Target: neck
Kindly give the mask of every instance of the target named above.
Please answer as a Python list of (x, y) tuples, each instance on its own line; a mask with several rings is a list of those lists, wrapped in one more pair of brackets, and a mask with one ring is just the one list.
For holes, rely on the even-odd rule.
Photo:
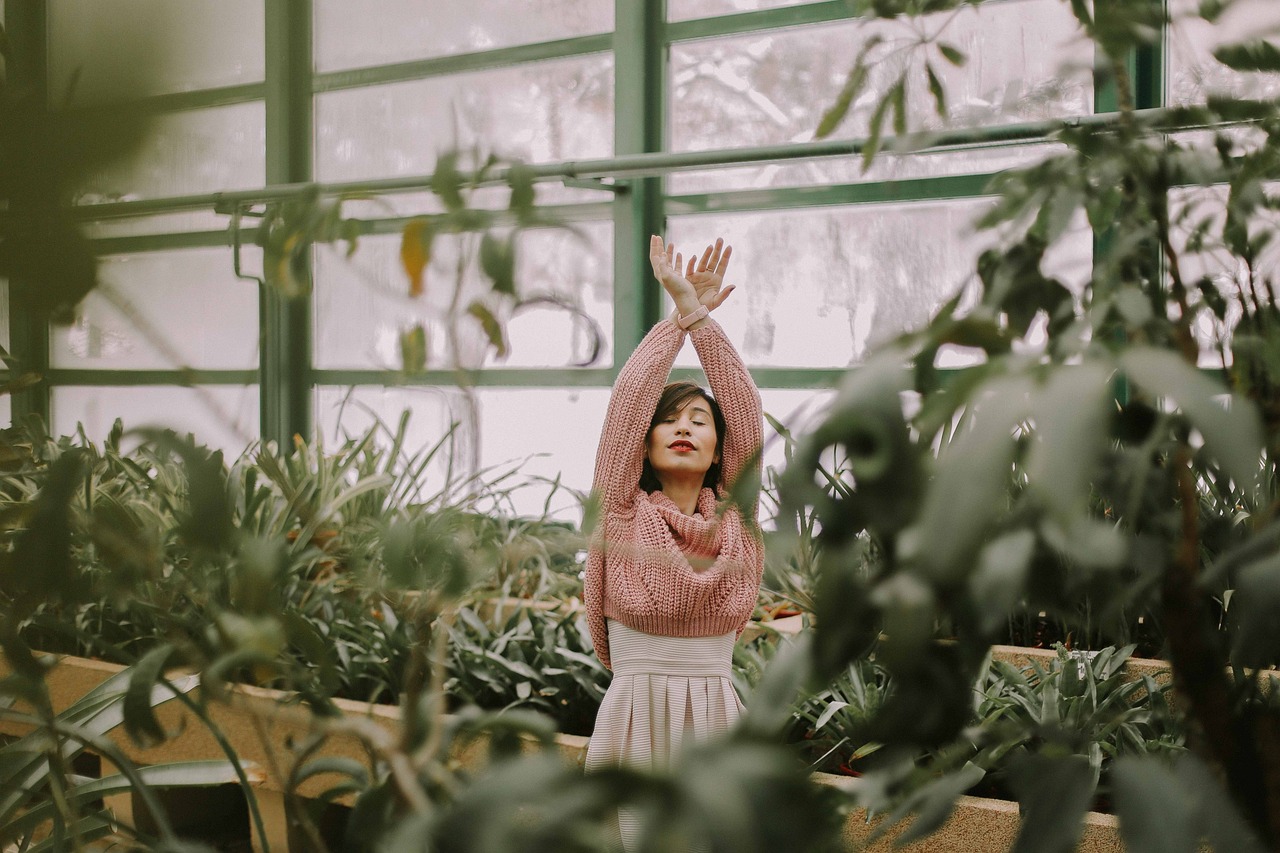
[(677, 478), (666, 480), (659, 479), (662, 485), (661, 491), (686, 515), (691, 515), (696, 511), (698, 498), (702, 487), (702, 478), (695, 479), (691, 478)]

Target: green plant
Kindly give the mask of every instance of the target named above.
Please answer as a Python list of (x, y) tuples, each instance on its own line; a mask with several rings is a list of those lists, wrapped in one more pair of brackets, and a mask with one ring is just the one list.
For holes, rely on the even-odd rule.
[[(127, 668), (98, 685), (54, 716), (41, 672), (15, 674), (3, 685), (3, 697), (32, 705), (28, 712), (8, 703), (0, 713), (8, 722), (31, 727), (31, 732), (0, 747), (0, 772), (7, 781), (0, 795), (0, 844), (28, 851), (57, 851), (78, 848), (110, 835), (146, 843), (147, 839), (102, 806), (103, 797), (136, 790), (152, 815), (164, 850), (195, 851), (204, 848), (179, 840), (154, 792), (163, 789), (239, 783), (248, 792), (250, 777), (230, 760), (167, 763), (138, 767), (107, 734), (123, 723), (133, 740), (145, 743), (150, 736), (148, 718), (155, 706), (180, 698), (198, 683), (192, 676), (155, 686), (136, 669)], [(103, 777), (86, 777), (75, 773), (74, 761), (88, 750), (111, 761), (121, 772)], [(198, 715), (206, 725), (210, 719)]]
[(583, 613), (563, 607), (556, 610), (522, 606), (507, 615), (500, 611), (494, 615), (493, 625), (486, 624), (471, 608), (460, 607), (450, 628), (449, 677), (443, 688), (453, 700), (492, 710), (526, 708), (541, 711), (556, 721), (559, 732), (589, 735), (609, 681), (609, 674), (595, 657)]
[(963, 759), (989, 773), (1003, 773), (1011, 758), (1030, 752), (1067, 752), (1086, 757), (1096, 787), (1110, 762), (1124, 755), (1169, 757), (1184, 750), (1186, 728), (1168, 703), (1169, 684), (1158, 684), (1150, 675), (1128, 679), (1122, 671), (1134, 647), (1112, 648), (1081, 654), (1058, 646), (1056, 656), (1047, 667), (1035, 662), (1021, 669), (1000, 661), (993, 661), (976, 692), (974, 715), (977, 722), (972, 753)]
[[(769, 602), (765, 610), (771, 613), (787, 605), (812, 614), (819, 583), (822, 508), (814, 504), (784, 503), (780, 494), (786, 471), (794, 465), (799, 441), (785, 425), (767, 413), (765, 418), (783, 444), (783, 469), (768, 465), (764, 473), (761, 494), (763, 507), (765, 547), (765, 571), (762, 583), (762, 601)], [(855, 485), (844, 450), (833, 448), (813, 463), (813, 474), (817, 490), (823, 492), (828, 503), (848, 499)], [(864, 548), (858, 557), (863, 561), (865, 571), (870, 572), (877, 557), (873, 543), (869, 537), (863, 537)]]
[[(1280, 660), (1280, 638), (1273, 617), (1280, 587), (1280, 564), (1274, 559), (1278, 382), (1273, 355), (1277, 308), (1270, 259), (1276, 236), (1272, 185), (1279, 176), (1280, 109), (1274, 100), (1214, 95), (1203, 104), (1139, 112), (1128, 64), (1168, 22), (1166, 3), (1070, 3), (1080, 34), (1095, 46), (1099, 82), (1115, 94), (1119, 112), (1105, 121), (1063, 124), (1051, 137), (1060, 147), (1031, 165), (1002, 172), (989, 186), (994, 200), (975, 225), (992, 243), (977, 259), (971, 286), (941, 307), (930, 323), (881, 346), (842, 386), (826, 418), (801, 442), (781, 484), (784, 511), (818, 510), (820, 564), (813, 666), (820, 684), (872, 649), (895, 685), (876, 718), (885, 755), (968, 749), (972, 685), (1011, 614), (1085, 615), (1097, 625), (1116, 625), (1122, 612), (1157, 611), (1196, 752), (1170, 764), (1155, 757), (1126, 757), (1110, 781), (1126, 841), (1135, 848), (1192, 850), (1202, 836), (1227, 849), (1280, 848), (1279, 717), (1258, 700), (1268, 687), (1256, 670)], [(1009, 779), (1025, 815), (1015, 850), (1070, 850), (1097, 785), (1091, 762), (1068, 751), (1038, 750)], [(906, 143), (909, 95), (922, 81), (907, 69), (874, 92), (866, 159), (873, 159), (890, 128)], [(1072, 288), (1049, 272), (1049, 254), (1065, 241), (1074, 221), (1093, 230), (1093, 266), (1086, 281)], [(1274, 42), (1252, 38), (1216, 49), (1214, 59), (1233, 72), (1262, 75), (1280, 70)], [(856, 6), (884, 19), (958, 10), (962, 1), (878, 0)], [(854, 60), (848, 86), (823, 123), (833, 129), (867, 90), (873, 47)], [(967, 780), (948, 777), (910, 804), (926, 810), (916, 826), (936, 825)], [(813, 474), (831, 450), (846, 450), (853, 489), (834, 499)], [(956, 345), (971, 348), (973, 364), (947, 372), (938, 367), (939, 352)], [(1220, 376), (1197, 370), (1201, 349), (1231, 354)], [(1213, 21), (1234, 3), (1223, 1), (1179, 13)], [(864, 777), (866, 792), (893, 786), (893, 770)], [(1082, 593), (1114, 610), (1090, 613), (1076, 608)], [(943, 42), (929, 37), (915, 47), (931, 63)], [(1217, 630), (1227, 589), (1233, 589), (1225, 635)], [(879, 557), (868, 574), (862, 553), (869, 538)], [(1207, 804), (1229, 802), (1220, 820), (1206, 821)], [(945, 113), (938, 76), (929, 73), (928, 89)], [(1009, 725), (1043, 735), (1028, 719), (1011, 717)], [(947, 625), (955, 643), (934, 642), (939, 624)], [(1222, 785), (1205, 792), (1194, 781), (1212, 777)], [(1219, 269), (1206, 263), (1209, 251), (1227, 260)], [(904, 393), (920, 404), (904, 412)], [(1202, 137), (1177, 131), (1207, 127)]]
[(850, 775), (859, 775), (858, 763), (877, 752), (882, 744), (869, 739), (872, 722), (876, 717), (891, 687), (887, 672), (867, 659), (850, 663), (846, 670), (820, 691), (800, 702), (794, 712), (795, 721), (791, 727), (791, 738), (798, 741), (805, 757), (813, 769)]

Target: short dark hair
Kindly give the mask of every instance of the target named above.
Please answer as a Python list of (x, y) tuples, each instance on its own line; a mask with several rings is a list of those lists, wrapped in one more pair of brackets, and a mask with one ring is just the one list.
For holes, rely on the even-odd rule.
[[(710, 393), (695, 383), (688, 381), (678, 381), (667, 384), (663, 389), (644, 439), (647, 443), (654, 427), (663, 420), (676, 414), (695, 398), (700, 397), (708, 403), (716, 433), (716, 443), (715, 454), (718, 459), (722, 459), (726, 430), (725, 420), (720, 407)], [(646, 455), (644, 460), (639, 485), (644, 491), (651, 493), (661, 490), (661, 484)], [(719, 495), (722, 466), (719, 460), (710, 466), (704, 478), (703, 487), (710, 488)]]

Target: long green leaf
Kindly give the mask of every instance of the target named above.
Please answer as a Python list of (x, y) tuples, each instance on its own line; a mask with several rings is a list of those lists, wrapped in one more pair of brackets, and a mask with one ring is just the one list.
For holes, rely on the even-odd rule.
[(1132, 853), (1195, 853), (1199, 834), (1191, 821), (1195, 811), (1193, 797), (1182, 788), (1169, 768), (1151, 758), (1134, 758), (1119, 759), (1112, 769), (1111, 775), (1115, 804), (1126, 849)]
[(155, 715), (153, 697), (165, 665), (174, 650), (171, 644), (165, 643), (151, 650), (131, 668), (131, 675), (123, 706), (124, 723), (126, 731), (135, 744), (144, 748), (151, 747), (163, 742), (167, 736)]
[[(238, 779), (234, 769), (226, 761), (196, 761), (192, 762), (179, 762), (137, 768), (137, 773), (148, 786), (155, 788), (204, 787), (235, 783)], [(97, 800), (132, 790), (132, 783), (124, 774), (117, 774), (90, 780), (77, 784), (66, 792), (67, 803), (76, 808), (81, 808)], [(0, 843), (10, 843), (26, 835), (55, 815), (56, 807), (51, 799), (44, 799), (12, 821), (0, 827)]]
[(1023, 817), (1012, 853), (1068, 853), (1074, 849), (1082, 831), (1084, 816), (1093, 798), (1096, 785), (1096, 776), (1087, 759), (1082, 756), (1072, 755), (1052, 758), (1038, 754), (1027, 756), (1011, 768), (1010, 783), (1018, 797)]
[[(1227, 394), (1227, 390), (1203, 373), (1189, 365), (1171, 351), (1147, 347), (1133, 347), (1121, 355), (1121, 367), (1133, 382), (1148, 392), (1175, 402), (1203, 437), (1208, 449), (1251, 502), (1260, 474), (1260, 461), (1263, 444), (1263, 428), (1256, 407), (1244, 398)], [(1220, 402), (1226, 396), (1227, 404)]]
[(1233, 70), (1248, 72), (1280, 72), (1280, 48), (1270, 42), (1260, 39), (1249, 42), (1220, 46), (1213, 51), (1214, 58)]

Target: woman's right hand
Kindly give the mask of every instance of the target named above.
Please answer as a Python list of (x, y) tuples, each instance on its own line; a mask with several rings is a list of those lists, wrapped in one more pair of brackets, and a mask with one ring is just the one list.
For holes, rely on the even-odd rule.
[(664, 246), (662, 238), (653, 234), (650, 245), (650, 260), (654, 275), (679, 308), (685, 313), (695, 310), (699, 303), (697, 291), (694, 286), (681, 272), (682, 256), (675, 253), (674, 244)]
[[(683, 257), (675, 252), (674, 245), (665, 245), (659, 236), (653, 235), (650, 244), (650, 260), (655, 276), (675, 302), (674, 320), (691, 315), (704, 305), (709, 312), (719, 307), (735, 289), (733, 285), (723, 286), (723, 279), (732, 250), (719, 239), (705, 250), (701, 258), (694, 256), (689, 259), (687, 271), (681, 274)], [(687, 327), (693, 331), (705, 324), (706, 320), (702, 319)]]

